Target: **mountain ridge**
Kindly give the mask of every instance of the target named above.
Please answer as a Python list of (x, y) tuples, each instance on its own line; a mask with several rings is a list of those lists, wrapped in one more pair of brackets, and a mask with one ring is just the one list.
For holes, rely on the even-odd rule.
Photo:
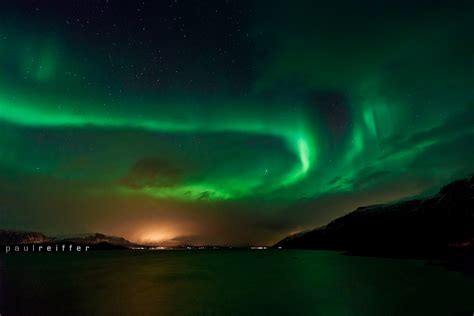
[(63, 238), (49, 237), (43, 234), (44, 233), (16, 230), (0, 230), (0, 246), (17, 245), (38, 244), (67, 243), (77, 245), (85, 245), (94, 246), (99, 249), (127, 249), (140, 246), (140, 245), (133, 243), (122, 237), (113, 236), (97, 233), (86, 234), (82, 237)]
[(443, 187), (433, 196), (422, 199), (405, 200), (397, 203), (373, 205), (361, 207), (321, 227), (291, 235), (277, 242), (273, 247), (300, 249), (322, 249), (347, 251), (355, 253), (406, 255), (436, 255), (447, 252), (462, 250), (474, 251), (474, 176), (454, 181)]

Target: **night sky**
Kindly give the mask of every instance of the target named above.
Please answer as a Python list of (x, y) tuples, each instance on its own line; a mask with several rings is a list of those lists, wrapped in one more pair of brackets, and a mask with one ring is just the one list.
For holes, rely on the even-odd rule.
[(468, 1), (145, 1), (3, 1), (0, 10), (0, 228), (35, 230), (51, 234), (97, 232), (119, 235), (140, 242), (165, 242), (169, 244), (269, 244), (291, 233), (318, 226), (363, 205), (395, 201), (406, 197), (430, 194), (449, 181), (474, 173), (474, 2)]

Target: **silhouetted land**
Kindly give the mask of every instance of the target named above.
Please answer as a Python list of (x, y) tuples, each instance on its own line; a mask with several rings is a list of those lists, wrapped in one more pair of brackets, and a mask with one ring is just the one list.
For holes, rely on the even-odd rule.
[(429, 258), (454, 258), (474, 255), (474, 180), (472, 176), (465, 179), (456, 181), (445, 186), (435, 195), (429, 198), (412, 200), (391, 204), (362, 207), (319, 228), (290, 236), (277, 243), (274, 247), (297, 249), (320, 249), (345, 251), (352, 254), (394, 257)]

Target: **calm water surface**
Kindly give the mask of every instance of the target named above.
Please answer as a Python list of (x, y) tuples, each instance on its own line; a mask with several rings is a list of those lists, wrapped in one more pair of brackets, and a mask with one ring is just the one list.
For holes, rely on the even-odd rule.
[(460, 273), (416, 260), (401, 260), (344, 256), (335, 252), (319, 251), (276, 250), (258, 251), (197, 251), (110, 251), (68, 254), (12, 254), (0, 256), (0, 312), (1, 316), (16, 315), (378, 315), (474, 315), (474, 280)]

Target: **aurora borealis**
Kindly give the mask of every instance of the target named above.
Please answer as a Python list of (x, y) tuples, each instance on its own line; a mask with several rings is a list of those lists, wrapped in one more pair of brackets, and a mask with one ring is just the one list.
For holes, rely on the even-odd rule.
[(393, 201), (410, 196), (427, 194), (453, 179), (473, 173), (474, 107), (474, 3), (467, 1), (361, 1), (297, 1), (290, 4), (282, 1), (98, 1), (17, 1), (0, 5), (0, 218), (3, 228), (38, 230), (55, 234), (96, 231), (124, 236), (135, 241), (160, 241), (202, 244), (268, 244), (289, 233), (314, 227), (363, 205)]

